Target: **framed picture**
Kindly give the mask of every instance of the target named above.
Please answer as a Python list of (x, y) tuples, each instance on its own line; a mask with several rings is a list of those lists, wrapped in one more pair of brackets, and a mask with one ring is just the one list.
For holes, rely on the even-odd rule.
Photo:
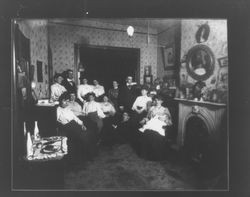
[(162, 49), (162, 54), (163, 60), (164, 70), (174, 69), (174, 65), (175, 55), (174, 50), (174, 46), (173, 44), (165, 47), (160, 48)]
[(144, 75), (144, 84), (152, 84), (153, 82), (153, 76), (151, 75)]
[(151, 75), (152, 74), (152, 70), (150, 65), (146, 66), (144, 68), (144, 75)]
[(37, 82), (43, 82), (43, 68), (42, 61), (37, 60)]
[(196, 38), (197, 43), (202, 43), (207, 41), (209, 36), (210, 30), (210, 28), (208, 24), (206, 24), (208, 23), (201, 25), (197, 31), (195, 36)]
[(227, 57), (218, 58), (218, 62), (220, 66), (220, 67), (224, 67), (228, 66), (228, 57), (226, 56)]

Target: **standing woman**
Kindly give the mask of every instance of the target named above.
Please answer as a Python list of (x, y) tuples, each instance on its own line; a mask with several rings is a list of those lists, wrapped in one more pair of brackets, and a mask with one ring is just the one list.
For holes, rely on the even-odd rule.
[(51, 94), (50, 98), (52, 102), (58, 101), (59, 97), (65, 92), (67, 91), (63, 85), (62, 84), (63, 79), (62, 75), (57, 73), (56, 75), (55, 73), (54, 79), (55, 83), (52, 85), (51, 86)]

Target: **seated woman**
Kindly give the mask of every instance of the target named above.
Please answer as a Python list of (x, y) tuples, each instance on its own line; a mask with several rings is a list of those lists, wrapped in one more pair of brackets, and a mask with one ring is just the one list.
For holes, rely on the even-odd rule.
[[(68, 96), (67, 93), (63, 93), (59, 98), (59, 106), (57, 109), (57, 120), (60, 124), (61, 130), (68, 138), (69, 151), (69, 155), (76, 159), (76, 158), (80, 160), (81, 162), (81, 159), (87, 159), (91, 157), (92, 157), (88, 139), (88, 132), (86, 127), (80, 119), (68, 108), (66, 107), (68, 106), (67, 99)], [(73, 147), (77, 148), (75, 149), (77, 150), (72, 153)]]
[(106, 117), (101, 108), (100, 103), (96, 102), (95, 99), (95, 94), (93, 93), (89, 93), (86, 96), (88, 100), (84, 105), (83, 108), (83, 114), (84, 116), (88, 116), (90, 120), (91, 120), (96, 123), (98, 130), (98, 132), (99, 134), (103, 126), (103, 121), (102, 119)]
[(147, 159), (152, 160), (161, 160), (165, 159), (166, 155), (167, 147), (165, 134), (167, 131), (168, 127), (172, 125), (171, 114), (170, 116), (169, 110), (165, 107), (162, 106), (163, 100), (162, 96), (156, 95), (154, 98), (155, 102), (155, 106), (152, 106), (149, 111), (147, 117), (142, 120), (141, 123), (145, 125), (140, 129), (139, 130), (143, 133), (141, 141), (141, 156)]
[(76, 97), (75, 93), (70, 93), (69, 98), (69, 100), (67, 108), (68, 108), (77, 116), (81, 116), (82, 114), (82, 109), (81, 105), (77, 102), (76, 101)]
[(113, 129), (112, 125), (115, 121), (115, 117), (116, 111), (114, 107), (109, 100), (110, 99), (106, 96), (108, 95), (104, 95), (102, 99), (103, 100), (100, 104), (100, 106), (102, 110), (106, 117), (104, 118), (103, 119), (103, 127), (101, 133), (101, 139), (103, 143), (107, 145), (111, 145), (114, 143), (113, 134)]
[(148, 91), (146, 87), (144, 85), (141, 89), (141, 96), (138, 96), (135, 101), (132, 107), (132, 109), (135, 113), (135, 116), (133, 118), (135, 122), (139, 122), (140, 121), (147, 115), (147, 111), (148, 103), (152, 102), (152, 98), (147, 95)]
[(93, 86), (88, 84), (88, 80), (85, 78), (81, 78), (83, 79), (79, 79), (81, 80), (81, 84), (79, 86), (78, 84), (77, 93), (77, 97), (81, 103), (82, 104), (86, 103), (85, 102), (85, 98), (88, 93), (93, 92)]
[(112, 125), (114, 129), (116, 142), (117, 143), (119, 144), (130, 143), (131, 139), (131, 135), (130, 133), (132, 129), (132, 125), (129, 113), (127, 112), (123, 112), (122, 117), (122, 119), (116, 124), (114, 124)]
[(115, 115), (116, 111), (113, 105), (110, 101), (108, 97), (106, 96), (108, 95), (103, 95), (102, 102), (101, 101), (100, 106), (103, 112), (106, 116), (107, 117), (113, 117)]
[(102, 96), (106, 93), (105, 92), (103, 85), (102, 87), (97, 80), (93, 80), (93, 85), (94, 83), (93, 87), (93, 91), (96, 97), (97, 101), (100, 101), (101, 97)]
[(59, 98), (62, 94), (63, 93), (67, 91), (63, 85), (62, 84), (63, 78), (61, 74), (55, 74), (54, 79), (55, 83), (52, 85), (51, 86), (51, 93), (50, 100), (53, 102), (58, 101)]

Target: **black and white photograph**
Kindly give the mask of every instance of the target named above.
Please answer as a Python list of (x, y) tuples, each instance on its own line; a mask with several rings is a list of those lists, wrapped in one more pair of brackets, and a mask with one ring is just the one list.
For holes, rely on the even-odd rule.
[[(141, 19), (135, 18), (127, 19), (81, 18), (68, 19), (13, 19), (13, 33), (17, 32), (23, 35), (18, 37), (35, 42), (29, 49), (30, 57), (27, 61), (32, 62), (41, 59), (37, 64), (38, 76), (31, 81), (27, 80), (26, 97), (16, 97), (17, 113), (15, 121), (18, 132), (13, 131), (13, 190), (53, 189), (66, 190), (110, 190), (114, 191), (125, 190), (176, 190), (180, 191), (191, 190), (228, 190), (228, 148), (227, 89), (218, 89), (217, 83), (211, 84), (210, 78), (218, 75), (214, 69), (204, 78), (197, 80), (189, 71), (189, 63), (182, 73), (188, 76), (186, 84), (181, 84), (178, 68), (169, 79), (166, 70), (163, 74), (157, 71), (162, 65), (160, 49), (168, 37), (168, 43), (173, 43), (177, 38), (162, 30), (181, 31), (185, 35), (178, 38), (181, 45), (178, 57), (174, 55), (173, 46), (165, 49), (165, 63), (176, 67), (174, 58), (183, 56), (185, 51), (197, 46), (194, 40), (190, 39), (196, 32), (196, 27), (201, 21), (197, 19)], [(190, 58), (191, 70), (199, 76), (205, 75), (196, 73), (198, 63), (205, 66), (204, 71), (210, 66), (216, 68), (220, 67), (217, 61), (208, 61), (210, 53), (216, 57), (222, 43), (227, 42), (227, 20), (206, 19), (215, 31), (210, 31), (214, 39), (205, 45), (211, 52), (207, 54), (203, 48), (194, 52)], [(223, 94), (225, 98), (214, 100), (202, 96), (202, 89), (206, 86), (217, 92), (217, 97)], [(46, 65), (51, 61), (54, 81), (47, 86), (43, 84), (50, 78), (49, 73), (41, 71), (41, 62)], [(176, 93), (177, 89), (193, 88), (192, 96), (179, 97)], [(23, 43), (13, 37), (13, 55), (19, 46), (14, 43)], [(127, 26), (132, 26), (135, 31), (131, 37), (127, 32)], [(15, 63), (23, 58), (21, 54), (12, 57)], [(84, 65), (84, 75), (78, 75), (83, 64)], [(140, 42), (149, 35), (150, 42)], [(197, 93), (197, 83), (204, 84)], [(48, 48), (51, 48), (52, 55), (48, 58)], [(16, 87), (17, 95), (21, 88)], [(87, 45), (81, 40), (87, 40)], [(143, 64), (150, 61), (150, 65)]]
[(250, 192), (247, 186), (250, 180), (249, 171), (244, 167), (249, 165), (248, 131), (250, 108), (250, 98), (248, 93), (250, 45), (247, 31), (250, 21), (246, 16), (247, 3), (228, 3), (223, 0), (221, 5), (203, 0), (202, 3), (162, 1), (150, 3), (137, 0), (132, 3), (120, 1), (113, 4), (87, 0), (59, 1), (18, 0), (3, 6), (7, 12), (0, 15), (0, 28), (4, 30), (1, 34), (0, 39), (7, 43), (0, 45), (10, 55), (3, 55), (0, 81), (2, 96), (0, 102), (2, 126), (0, 150), (3, 154), (0, 161), (0, 197), (2, 191), (23, 195), (30, 193), (66, 196), (77, 193), (81, 195), (114, 194), (164, 194), (189, 195), (193, 194), (210, 196), (215, 193), (226, 197), (233, 190), (241, 196), (248, 196)]

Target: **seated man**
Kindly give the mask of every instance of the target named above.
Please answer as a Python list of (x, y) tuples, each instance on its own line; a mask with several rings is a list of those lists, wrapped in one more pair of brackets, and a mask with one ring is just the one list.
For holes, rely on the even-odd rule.
[(64, 132), (68, 139), (69, 149), (69, 153), (73, 152), (72, 151), (72, 144), (78, 150), (72, 154), (70, 155), (74, 158), (76, 158), (80, 160), (80, 162), (82, 158), (83, 160), (88, 159), (92, 157), (90, 148), (89, 147), (88, 133), (87, 129), (81, 120), (68, 108), (66, 107), (68, 106), (67, 99), (67, 93), (64, 93), (60, 96), (59, 101), (59, 106), (57, 109), (57, 120), (60, 124), (61, 130)]

